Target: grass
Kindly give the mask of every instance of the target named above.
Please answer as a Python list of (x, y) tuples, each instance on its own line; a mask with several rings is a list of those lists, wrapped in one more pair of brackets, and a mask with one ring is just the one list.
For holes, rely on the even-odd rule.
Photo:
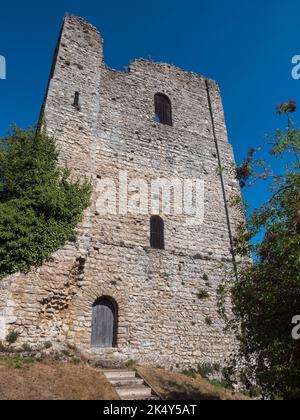
[(0, 357), (0, 363), (14, 369), (22, 369), (29, 366), (33, 365), (33, 364), (41, 361), (40, 359), (33, 357), (29, 357), (23, 358), (17, 355), (13, 356), (8, 356)]
[(216, 387), (217, 388), (226, 389), (231, 390), (231, 388), (226, 382), (215, 380), (209, 380), (210, 384)]
[(78, 363), (79, 359), (73, 359), (70, 363), (41, 360), (32, 357), (22, 358), (18, 356), (12, 357), (4, 357), (0, 358), (0, 400), (118, 400), (118, 396), (113, 388), (102, 373), (82, 363)]
[(130, 359), (125, 363), (125, 367), (130, 368), (134, 367), (136, 365), (136, 361), (132, 359)]
[(151, 368), (150, 367), (138, 366), (137, 370), (161, 397), (165, 400), (183, 400), (187, 401), (192, 400), (248, 400), (244, 395), (235, 393), (225, 388), (223, 383), (217, 381), (213, 384), (196, 373), (194, 378), (181, 374), (167, 371), (163, 369)]
[(79, 365), (81, 362), (82, 361), (78, 358), (74, 357), (71, 361), (72, 364), (75, 365)]
[(208, 363), (198, 364), (197, 368), (190, 368), (183, 371), (182, 373), (186, 376), (194, 378), (198, 375), (201, 375), (202, 377), (207, 379), (212, 374), (220, 372), (221, 367), (220, 366), (220, 365), (216, 363), (212, 364)]

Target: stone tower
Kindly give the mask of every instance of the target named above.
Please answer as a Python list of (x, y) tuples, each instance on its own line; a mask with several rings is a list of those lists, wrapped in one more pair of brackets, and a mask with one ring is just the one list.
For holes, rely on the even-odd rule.
[[(234, 164), (232, 148), (228, 142), (220, 93), (215, 82), (167, 64), (135, 60), (124, 73), (107, 68), (103, 58), (103, 42), (96, 28), (79, 17), (67, 16), (64, 21), (56, 50), (42, 113), (48, 132), (56, 137), (62, 165), (67, 164), (74, 176), (90, 178), (93, 187), (92, 202), (77, 230), (77, 240), (55, 254), (49, 262), (25, 275), (20, 273), (6, 278), (0, 285), (0, 341), (11, 329), (21, 332), (18, 343), (41, 344), (50, 341), (56, 346), (68, 343), (82, 351), (94, 352), (106, 357), (137, 360), (142, 363), (181, 368), (203, 363), (222, 362), (232, 347), (232, 337), (224, 335), (222, 322), (217, 314), (216, 289), (221, 279), (223, 267), (232, 265), (232, 235), (238, 219), (228, 206), (228, 197), (239, 188), (235, 180), (219, 169)], [(165, 191), (158, 189), (153, 197), (162, 209), (137, 211), (146, 186), (158, 180), (180, 183), (198, 179), (204, 208), (191, 219), (185, 212), (175, 211), (175, 198), (172, 205), (173, 211), (164, 214), (162, 205), (168, 198)], [(111, 204), (118, 203), (105, 211), (99, 204), (105, 180), (110, 183)], [(120, 205), (121, 183), (128, 196)], [(169, 200), (176, 195), (176, 188), (169, 189)], [(133, 204), (137, 191), (141, 197)]]

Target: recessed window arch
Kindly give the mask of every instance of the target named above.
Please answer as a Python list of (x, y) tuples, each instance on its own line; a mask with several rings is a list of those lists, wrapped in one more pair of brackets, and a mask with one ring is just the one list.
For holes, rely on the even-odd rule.
[(170, 99), (165, 95), (161, 93), (157, 93), (154, 98), (155, 106), (155, 114), (156, 118), (159, 123), (167, 125), (172, 126), (172, 107)]
[(118, 306), (116, 302), (113, 298), (107, 296), (103, 296), (95, 301), (92, 307), (92, 320), (91, 343), (92, 347), (105, 348), (111, 348), (117, 346), (118, 311)]
[(163, 249), (165, 248), (164, 237), (164, 223), (163, 219), (159, 216), (152, 216), (150, 220), (150, 244), (152, 248), (157, 249)]

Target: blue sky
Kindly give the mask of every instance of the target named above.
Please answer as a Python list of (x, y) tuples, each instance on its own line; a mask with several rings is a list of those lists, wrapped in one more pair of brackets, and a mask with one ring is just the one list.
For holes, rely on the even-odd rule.
[[(292, 98), (300, 104), (300, 80), (296, 81), (291, 78), (292, 57), (300, 53), (300, 31), (299, 26), (300, 0), (184, 0), (166, 0), (62, 1), (40, 2), (28, 0), (20, 1), (2, 2), (0, 20), (0, 55), (5, 56), (7, 63), (7, 80), (0, 80), (0, 132), (2, 136), (13, 121), (22, 127), (28, 127), (36, 122), (45, 91), (53, 53), (63, 16), (66, 11), (83, 17), (98, 27), (105, 41), (105, 60), (109, 66), (121, 70), (135, 58), (151, 56), (155, 61), (164, 61), (217, 80), (221, 87), (230, 141), (233, 145), (237, 161), (241, 161), (250, 147), (258, 145), (263, 141), (263, 135), (284, 126), (284, 120), (276, 115), (275, 108), (277, 104)], [(265, 187), (261, 185), (247, 195), (252, 205), (257, 206), (266, 196)]]

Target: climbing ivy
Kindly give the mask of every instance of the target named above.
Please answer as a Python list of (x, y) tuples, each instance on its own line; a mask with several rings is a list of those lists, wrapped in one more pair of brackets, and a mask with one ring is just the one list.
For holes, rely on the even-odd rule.
[(89, 204), (91, 188), (87, 181), (71, 181), (69, 169), (58, 167), (58, 154), (55, 144), (55, 140), (44, 132), (37, 132), (33, 129), (22, 130), (14, 126), (12, 130), (5, 139), (0, 139), (0, 278), (19, 271), (25, 272), (34, 266), (38, 266), (54, 252), (63, 247), (66, 241), (74, 239), (74, 229), (81, 219), (83, 211)]

